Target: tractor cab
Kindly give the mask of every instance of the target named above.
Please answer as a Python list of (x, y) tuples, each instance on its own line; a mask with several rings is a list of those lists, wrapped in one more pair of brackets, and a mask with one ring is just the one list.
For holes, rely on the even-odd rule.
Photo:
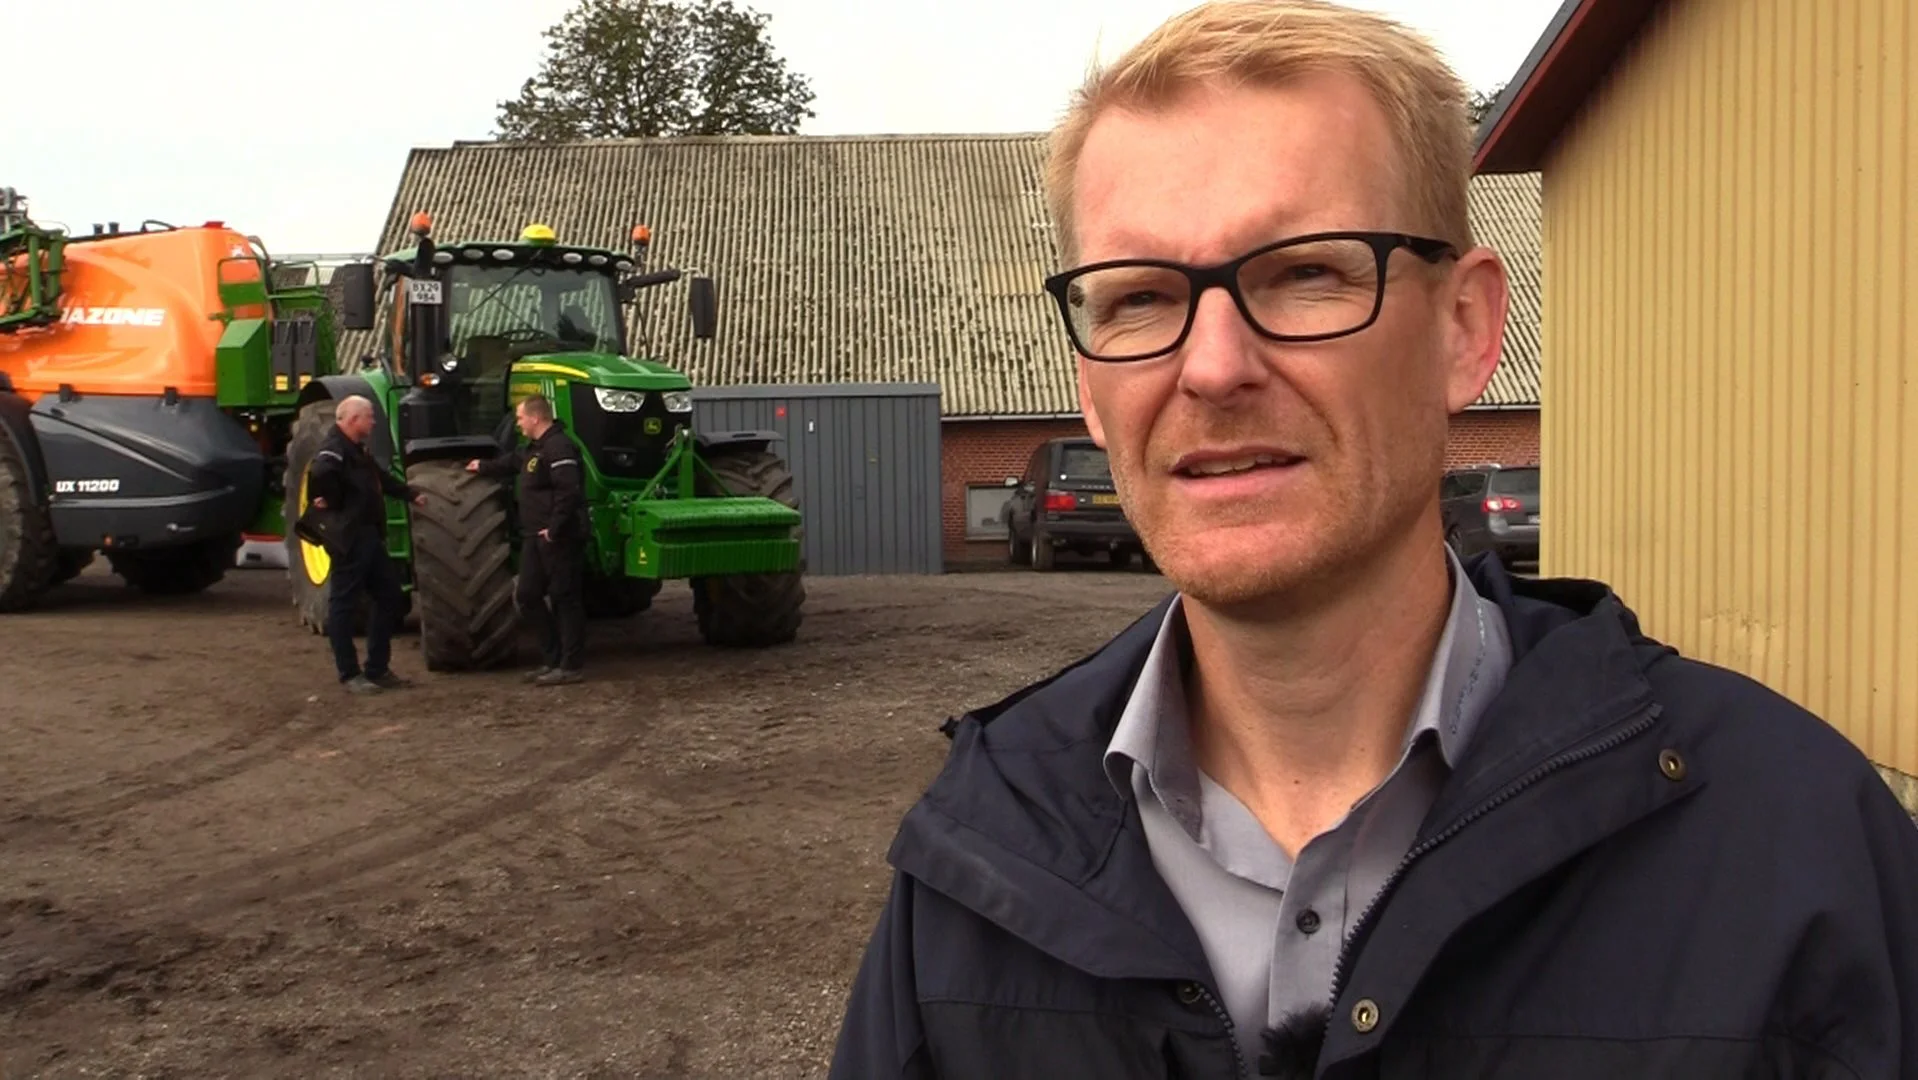
[[(378, 314), (385, 327), (379, 352), (394, 383), (411, 387), (398, 404), (397, 428), (403, 445), (421, 448), (468, 446), (481, 439), (497, 442), (511, 437), (512, 375), (544, 359), (614, 376), (632, 365), (623, 308), (644, 288), (679, 280), (680, 269), (635, 274), (652, 239), (646, 226), (633, 230), (633, 252), (559, 244), (551, 227), (534, 223), (513, 242), (465, 241), (439, 245), (431, 238), (431, 220), (422, 212), (411, 223), (417, 246), (391, 253), (379, 261), (385, 279), (378, 295)], [(343, 267), (345, 324), (350, 328), (375, 326), (373, 266)], [(710, 278), (692, 279), (691, 302), (696, 337), (709, 340), (714, 334), (715, 308)]]

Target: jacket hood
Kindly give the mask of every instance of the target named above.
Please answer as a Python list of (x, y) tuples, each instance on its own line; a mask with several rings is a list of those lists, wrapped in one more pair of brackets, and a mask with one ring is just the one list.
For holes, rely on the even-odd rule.
[[(900, 871), (982, 914), (1016, 936), (1097, 976), (1192, 979), (1207, 970), (1202, 947), (1151, 863), (1134, 800), (1114, 789), (1102, 768), (1103, 753), (1173, 598), (1169, 595), (1098, 650), (1050, 677), (946, 723), (952, 749), (941, 772), (906, 816), (888, 856)], [(1508, 623), (1514, 664), (1427, 820), (1427, 831), (1548, 758), (1597, 738), (1641, 715), (1653, 704), (1648, 668), (1673, 650), (1644, 637), (1634, 614), (1602, 583), (1577, 579), (1515, 580), (1489, 555), (1465, 561), (1468, 577), (1480, 595), (1498, 604)], [(1126, 928), (1124, 949), (1105, 938)]]

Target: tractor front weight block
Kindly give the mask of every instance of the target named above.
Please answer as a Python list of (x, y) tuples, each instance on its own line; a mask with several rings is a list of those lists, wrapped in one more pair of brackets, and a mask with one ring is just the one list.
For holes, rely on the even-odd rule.
[(696, 470), (724, 491), (725, 486), (695, 451), (691, 432), (682, 428), (671, 442), (665, 463), (636, 498), (621, 505), (624, 573), (634, 578), (665, 579), (792, 572), (800, 567), (802, 556), (796, 531), (802, 523), (801, 512), (774, 499), (756, 495), (694, 496)]
[(791, 572), (799, 567), (801, 542), (792, 535), (802, 519), (798, 511), (763, 496), (642, 500), (630, 503), (624, 564), (628, 576), (663, 579), (739, 574)]

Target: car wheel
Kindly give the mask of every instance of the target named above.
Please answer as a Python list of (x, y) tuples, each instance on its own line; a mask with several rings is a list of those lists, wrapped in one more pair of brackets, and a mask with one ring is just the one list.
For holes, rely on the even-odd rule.
[(1055, 558), (1055, 550), (1050, 540), (1041, 529), (1035, 528), (1030, 545), (1030, 561), (1035, 570), (1050, 571), (1054, 568)]

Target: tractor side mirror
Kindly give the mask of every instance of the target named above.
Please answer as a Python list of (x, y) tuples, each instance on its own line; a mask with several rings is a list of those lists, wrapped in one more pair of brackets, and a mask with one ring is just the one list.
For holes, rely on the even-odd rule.
[(340, 317), (343, 330), (371, 330), (375, 324), (375, 309), (373, 267), (370, 263), (352, 263), (337, 267), (333, 276), (340, 286)]
[(691, 280), (689, 300), (695, 337), (702, 340), (712, 339), (716, 333), (717, 305), (715, 283), (711, 277), (697, 276)]

